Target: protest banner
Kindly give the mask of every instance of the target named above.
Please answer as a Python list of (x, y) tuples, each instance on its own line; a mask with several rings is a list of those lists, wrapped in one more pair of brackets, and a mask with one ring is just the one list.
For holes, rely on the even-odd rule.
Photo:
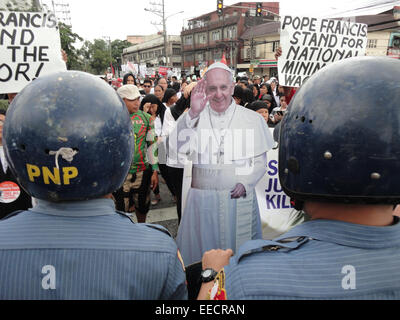
[(0, 93), (20, 92), (28, 83), (40, 76), (59, 71), (66, 71), (66, 63), (62, 60), (60, 36), (55, 15), (42, 12), (22, 12), (0, 11)]
[(299, 87), (311, 76), (319, 70), (327, 65), (339, 60), (352, 57), (365, 55), (367, 40), (367, 35), (368, 27), (366, 24), (354, 23), (346, 20), (321, 19), (306, 17), (288, 16), (283, 17), (281, 24), (280, 43), (282, 50), (282, 54), (278, 59), (279, 83), (284, 86), (295, 87)]
[(169, 67), (160, 66), (158, 70), (158, 73), (161, 75), (165, 77), (167, 76), (168, 68)]
[[(294, 209), (290, 202), (290, 198), (284, 193), (280, 184), (278, 172), (278, 148), (276, 147), (267, 152), (267, 171), (261, 180), (257, 184), (255, 188), (262, 226), (263, 236), (264, 239), (272, 239), (288, 231), (296, 225), (304, 221), (303, 213)], [(273, 129), (270, 127), (271, 134), (273, 134)]]

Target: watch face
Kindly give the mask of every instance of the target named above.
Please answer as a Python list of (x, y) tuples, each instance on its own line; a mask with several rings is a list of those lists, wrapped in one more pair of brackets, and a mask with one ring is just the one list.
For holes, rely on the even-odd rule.
[(210, 276), (211, 276), (212, 272), (210, 269), (206, 269), (205, 271), (204, 269), (202, 276), (206, 278)]

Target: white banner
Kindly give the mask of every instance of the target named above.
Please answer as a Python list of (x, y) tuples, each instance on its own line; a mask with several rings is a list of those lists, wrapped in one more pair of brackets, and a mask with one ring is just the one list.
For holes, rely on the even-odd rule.
[(329, 64), (339, 60), (352, 57), (365, 55), (367, 40), (367, 35), (368, 27), (366, 24), (354, 23), (347, 20), (341, 20), (321, 19), (306, 17), (288, 16), (284, 16), (281, 21), (280, 42), (282, 53), (278, 60), (279, 83), (284, 86), (299, 87), (311, 76), (319, 70)]
[[(267, 171), (262, 179), (258, 183), (255, 188), (256, 192), (258, 205), (260, 213), (264, 239), (272, 239), (288, 231), (296, 225), (304, 221), (303, 213), (294, 209), (290, 202), (290, 199), (283, 191), (280, 184), (278, 170), (278, 159), (279, 153), (277, 147), (267, 152)], [(270, 128), (272, 136), (274, 128)]]
[(50, 14), (37, 12), (22, 12), (0, 11), (0, 93), (20, 92), (28, 83), (40, 76), (59, 71), (65, 71), (66, 67), (65, 63), (62, 59), (60, 37), (56, 19), (54, 14)]

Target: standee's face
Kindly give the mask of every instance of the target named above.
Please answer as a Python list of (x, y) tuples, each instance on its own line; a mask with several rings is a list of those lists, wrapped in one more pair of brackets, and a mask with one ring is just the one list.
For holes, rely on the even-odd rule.
[(234, 84), (229, 73), (222, 69), (215, 69), (208, 72), (206, 78), (206, 95), (208, 96), (211, 108), (217, 112), (223, 112), (229, 107), (232, 102), (232, 97), (234, 90)]

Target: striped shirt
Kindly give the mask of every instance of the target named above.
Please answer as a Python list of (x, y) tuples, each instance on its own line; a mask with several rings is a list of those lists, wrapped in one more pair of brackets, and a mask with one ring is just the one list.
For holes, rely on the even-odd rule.
[(177, 248), (173, 239), (162, 231), (153, 229), (161, 226), (134, 224), (127, 218), (115, 212), (114, 203), (111, 199), (96, 199), (87, 201), (64, 203), (52, 203), (40, 200), (36, 207), (0, 222), (0, 299), (75, 299), (79, 300), (124, 299), (154, 300), (159, 299), (187, 299), (187, 292), (185, 274), (181, 263), (177, 256)]
[[(322, 220), (316, 220), (304, 223), (294, 228), (274, 241), (261, 240), (248, 242), (241, 247), (237, 255), (231, 259), (230, 264), (224, 269), (226, 282), (226, 295), (228, 299), (400, 299), (400, 226), (399, 219), (395, 218), (396, 222), (393, 226), (381, 227), (365, 226), (338, 221)], [(288, 239), (292, 241), (285, 245), (295, 249), (280, 249), (276, 251), (265, 251), (266, 246), (273, 246), (279, 244), (278, 240)]]

